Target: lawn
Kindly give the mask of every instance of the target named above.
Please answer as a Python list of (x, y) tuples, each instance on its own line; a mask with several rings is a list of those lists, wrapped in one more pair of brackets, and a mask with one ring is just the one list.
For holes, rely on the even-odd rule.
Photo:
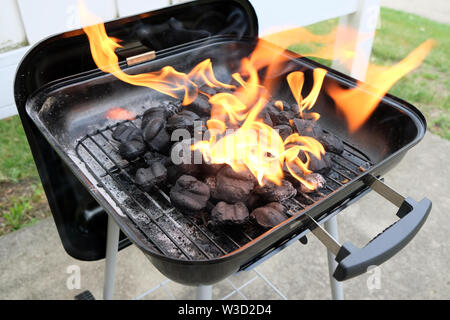
[(49, 211), (44, 192), (42, 188), (25, 134), (19, 118), (18, 116), (0, 121), (0, 236), (11, 231), (17, 230), (24, 226), (29, 225), (49, 215)]
[[(391, 65), (400, 60), (421, 43), (430, 38), (436, 39), (437, 44), (420, 67), (400, 80), (389, 92), (404, 99), (417, 106), (425, 115), (428, 121), (428, 126), (430, 131), (450, 140), (450, 100), (449, 96), (450, 80), (448, 74), (448, 70), (450, 66), (450, 26), (434, 22), (418, 16), (389, 9), (381, 8), (381, 24), (375, 38), (371, 62), (381, 65)], [(0, 121), (0, 235), (19, 229), (49, 215), (49, 211), (44, 195), (20, 120), (17, 116)], [(328, 33), (337, 25), (337, 18), (308, 27), (313, 33)], [(301, 53), (309, 48), (299, 45), (290, 48)], [(320, 60), (324, 63), (330, 65), (329, 61)]]

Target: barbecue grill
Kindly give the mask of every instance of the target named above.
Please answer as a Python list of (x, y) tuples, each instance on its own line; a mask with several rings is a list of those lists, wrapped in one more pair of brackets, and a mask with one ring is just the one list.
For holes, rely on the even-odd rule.
[[(113, 131), (122, 121), (139, 128), (143, 112), (169, 97), (149, 89), (130, 85), (97, 69), (92, 59), (87, 38), (81, 29), (45, 39), (28, 52), (17, 71), (15, 86), (16, 104), (64, 247), (68, 254), (79, 260), (98, 260), (115, 253), (119, 238), (119, 250), (132, 243), (139, 247), (156, 267), (170, 279), (186, 285), (211, 285), (240, 270), (247, 270), (312, 231), (336, 257), (335, 279), (341, 281), (363, 274), (369, 266), (381, 264), (403, 248), (414, 236), (425, 221), (431, 209), (431, 202), (426, 198), (419, 202), (403, 197), (382, 182), (379, 178), (398, 163), (408, 150), (422, 139), (426, 130), (426, 119), (413, 105), (387, 94), (369, 119), (356, 134), (350, 134), (343, 116), (338, 112), (332, 99), (322, 90), (314, 109), (322, 115), (319, 122), (323, 129), (340, 137), (344, 142), (345, 150), (341, 155), (333, 154), (331, 170), (325, 177), (327, 185), (324, 191), (310, 195), (304, 193), (302, 201), (290, 199), (283, 203), (289, 219), (269, 230), (262, 230), (251, 225), (238, 229), (211, 230), (194, 218), (181, 213), (171, 205), (168, 185), (147, 193), (136, 186), (133, 179), (137, 161), (126, 161), (119, 156), (117, 145), (111, 137)], [(122, 39), (125, 45), (118, 53), (121, 68), (133, 74), (158, 70), (169, 64), (181, 72), (188, 72), (200, 61), (211, 57), (217, 78), (226, 82), (237, 69), (239, 61), (250, 54), (255, 47), (258, 34), (257, 18), (251, 5), (245, 0), (222, 1), (218, 0), (205, 0), (176, 6), (106, 23), (108, 35)], [(363, 248), (357, 248), (350, 243), (341, 245), (320, 226), (370, 190), (374, 190), (399, 207), (397, 222), (381, 233)], [(357, 80), (286, 50), (288, 60), (280, 74), (275, 96), (280, 99), (293, 100), (285, 79), (289, 72), (300, 70), (305, 73), (305, 89), (312, 87), (312, 69), (320, 67), (328, 70), (324, 84), (336, 83), (345, 88), (355, 87)], [(124, 108), (138, 115), (135, 120), (117, 121), (105, 119), (105, 112), (116, 107)], [(106, 277), (113, 277), (114, 268), (110, 265)], [(267, 50), (274, 48), (271, 43), (263, 43)]]

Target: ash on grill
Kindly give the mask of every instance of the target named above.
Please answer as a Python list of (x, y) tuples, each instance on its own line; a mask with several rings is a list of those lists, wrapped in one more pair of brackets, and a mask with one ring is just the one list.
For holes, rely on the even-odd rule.
[[(318, 186), (316, 190), (309, 190), (285, 169), (285, 178), (279, 186), (267, 180), (263, 186), (259, 185), (256, 179), (250, 171), (236, 172), (229, 165), (199, 163), (194, 165), (194, 159), (202, 159), (201, 151), (190, 150), (195, 141), (191, 139), (174, 143), (169, 139), (172, 132), (178, 129), (187, 129), (192, 135), (197, 129), (204, 133), (211, 111), (211, 107), (206, 96), (200, 93), (196, 100), (189, 105), (183, 107), (180, 101), (164, 101), (157, 107), (151, 108), (143, 114), (140, 129), (135, 126), (123, 123), (117, 126), (112, 137), (120, 143), (119, 152), (124, 159), (131, 161), (141, 157), (144, 161), (137, 162), (144, 165), (136, 171), (134, 182), (147, 192), (158, 186), (162, 187), (171, 184), (170, 197), (172, 205), (187, 215), (199, 216), (211, 227), (240, 226), (252, 221), (264, 228), (272, 228), (288, 218), (284, 212), (283, 201), (292, 198), (304, 200), (311, 199), (310, 195), (319, 195), (321, 190), (326, 187), (326, 181), (322, 174), (327, 174), (332, 164), (328, 153), (319, 159), (310, 154), (310, 169), (315, 172), (305, 176), (300, 170), (295, 173)], [(302, 120), (299, 115), (299, 107), (295, 104), (291, 105), (284, 101), (270, 101), (260, 115), (265, 123), (279, 130), (280, 136), (285, 138), (295, 132), (303, 136), (310, 136), (321, 142), (326, 151), (340, 155), (344, 150), (343, 142), (335, 135), (324, 132), (314, 120), (308, 120), (307, 113)], [(179, 165), (174, 164), (169, 156), (175, 152), (183, 160), (186, 156), (188, 160)], [(215, 93), (212, 88), (203, 88), (199, 90), (210, 95)], [(299, 155), (306, 161), (306, 154)]]

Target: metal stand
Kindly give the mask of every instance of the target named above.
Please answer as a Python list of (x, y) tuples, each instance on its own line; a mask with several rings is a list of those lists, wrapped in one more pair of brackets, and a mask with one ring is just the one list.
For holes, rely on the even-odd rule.
[[(336, 280), (333, 276), (334, 271), (338, 265), (335, 260), (335, 256), (331, 250), (327, 249), (328, 263), (329, 274), (331, 290), (332, 298), (334, 300), (344, 300), (344, 295), (342, 283)], [(335, 216), (330, 219), (324, 223), (325, 230), (338, 242), (338, 232), (337, 217)]]
[(199, 300), (212, 300), (212, 285), (208, 286), (198, 286), (196, 289), (196, 299)]
[[(337, 265), (333, 251), (337, 252), (340, 246), (337, 242), (338, 241), (337, 218), (333, 217), (324, 223), (325, 231), (319, 225), (311, 231), (329, 248), (333, 250), (327, 249), (331, 291), (333, 300), (343, 300), (344, 297), (342, 284), (332, 277), (335, 269), (336, 269)], [(103, 298), (106, 300), (111, 300), (114, 293), (114, 285), (116, 264), (119, 241), (120, 229), (112, 218), (108, 216), (108, 219), (106, 253), (105, 263), (104, 284)], [(208, 286), (198, 286), (196, 289), (196, 300), (212, 300), (212, 285)], [(141, 296), (143, 297), (154, 290), (153, 289)], [(323, 236), (323, 233), (329, 232), (329, 236)], [(279, 295), (283, 298), (286, 299), (283, 295)]]
[(104, 300), (111, 300), (113, 296), (114, 292), (114, 281), (115, 277), (116, 261), (118, 250), (119, 239), (120, 229), (112, 217), (108, 217), (107, 235), (106, 254), (105, 264), (104, 283), (104, 287), (103, 296)]

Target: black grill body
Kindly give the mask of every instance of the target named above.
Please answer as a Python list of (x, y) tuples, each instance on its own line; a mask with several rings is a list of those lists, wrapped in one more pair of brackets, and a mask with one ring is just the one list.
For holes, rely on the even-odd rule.
[[(269, 230), (262, 230), (251, 227), (238, 231), (212, 232), (196, 221), (179, 213), (171, 207), (166, 188), (150, 194), (138, 190), (133, 183), (133, 165), (118, 158), (116, 145), (109, 136), (118, 122), (105, 119), (105, 113), (113, 107), (123, 107), (138, 114), (168, 97), (151, 90), (126, 84), (96, 69), (91, 59), (87, 39), (80, 30), (46, 40), (33, 49), (25, 58), (18, 71), (15, 88), (17, 104), (60, 235), (67, 252), (78, 259), (92, 260), (104, 257), (105, 247), (105, 210), (118, 224), (123, 232), (121, 246), (127, 245), (126, 237), (139, 247), (162, 273), (180, 283), (193, 285), (214, 283), (268, 255), (274, 250), (307, 233), (309, 226), (305, 214), (321, 223), (338, 212), (368, 189), (367, 179), (381, 176), (398, 163), (408, 150), (422, 139), (426, 129), (425, 119), (417, 109), (406, 102), (388, 95), (382, 99), (378, 108), (356, 134), (349, 134), (344, 117), (337, 111), (333, 101), (323, 89), (314, 108), (321, 114), (320, 124), (324, 129), (337, 135), (345, 141), (346, 150), (342, 156), (333, 156), (333, 174), (327, 175), (328, 191), (320, 197), (285, 203), (289, 219)], [(109, 23), (107, 29), (109, 35), (132, 42), (138, 38), (141, 45), (130, 49), (134, 52), (141, 51), (153, 41), (158, 44), (155, 60), (127, 68), (127, 72), (136, 73), (155, 71), (169, 64), (184, 73), (206, 58), (211, 58), (217, 78), (225, 83), (239, 66), (238, 62), (253, 51), (257, 38), (257, 21), (253, 10), (247, 1), (200, 1), (195, 3), (180, 6)], [(279, 85), (274, 96), (279, 99), (292, 100), (285, 78), (289, 72), (300, 70), (305, 73), (305, 93), (313, 86), (312, 69), (323, 66), (286, 50), (287, 62), (279, 76)], [(186, 29), (197, 32), (185, 32), (184, 43), (178, 36), (168, 40), (156, 34), (149, 34), (149, 30), (169, 28), (174, 19), (182, 21)], [(327, 67), (328, 71), (324, 85), (335, 82), (344, 87), (354, 87), (357, 81)], [(209, 14), (201, 23), (197, 21), (199, 12)], [(368, 163), (368, 170), (359, 172), (357, 167)], [(270, 43), (263, 43), (267, 50), (275, 49)], [(33, 63), (48, 55), (42, 64)], [(139, 118), (131, 123), (139, 127)], [(51, 112), (40, 112), (44, 107)], [(204, 23), (205, 19), (216, 23)]]
[[(48, 38), (35, 45), (22, 60), (17, 71), (14, 90), (16, 104), (58, 231), (66, 252), (76, 259), (90, 261), (105, 258), (107, 214), (65, 163), (26, 113), (25, 104), (32, 93), (53, 82), (74, 77), (86, 76), (95, 73), (96, 67), (91, 55), (87, 38), (81, 29)], [(183, 4), (106, 23), (107, 33), (131, 44), (129, 50), (122, 51), (121, 61), (128, 56), (155, 49), (160, 55), (187, 42), (201, 41), (220, 34), (232, 34), (236, 37), (257, 37), (258, 25), (255, 12), (249, 3), (245, 0), (220, 1), (216, 0), (204, 0), (189, 4)], [(167, 34), (180, 34), (180, 30), (174, 33), (174, 19), (193, 32), (183, 32), (182, 36), (169, 38)], [(126, 247), (130, 242), (121, 234), (120, 248)]]

